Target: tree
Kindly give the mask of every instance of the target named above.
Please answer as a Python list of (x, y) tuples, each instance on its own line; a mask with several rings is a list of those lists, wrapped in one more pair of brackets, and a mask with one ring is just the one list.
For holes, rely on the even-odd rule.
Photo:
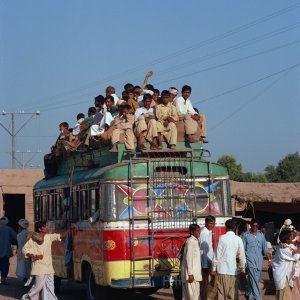
[(281, 182), (299, 182), (300, 180), (300, 157), (298, 152), (295, 152), (297, 153), (289, 154), (279, 162), (277, 168), (276, 168), (278, 176)]
[(267, 182), (267, 178), (266, 178), (265, 174), (261, 173), (257, 173), (245, 172), (247, 173), (242, 173), (242, 181), (245, 182), (259, 182), (264, 183), (262, 182)]
[(272, 165), (268, 165), (265, 169), (265, 175), (267, 179), (268, 182), (279, 182), (279, 178), (277, 172), (276, 167), (275, 167)]
[(299, 182), (300, 180), (300, 157), (298, 152), (291, 154), (289, 154), (281, 160), (279, 162), (277, 166), (278, 167), (271, 166), (273, 165), (268, 165), (265, 169), (266, 175), (268, 182)]
[(237, 164), (235, 157), (230, 155), (224, 155), (219, 158), (217, 162), (221, 165), (227, 168), (229, 173), (229, 176), (231, 180), (239, 181), (243, 181), (242, 167), (241, 164)]

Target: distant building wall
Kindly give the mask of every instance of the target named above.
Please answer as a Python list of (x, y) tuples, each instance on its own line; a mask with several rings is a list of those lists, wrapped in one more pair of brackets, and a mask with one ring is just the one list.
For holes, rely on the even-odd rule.
[(4, 195), (20, 194), (25, 196), (25, 208), (24, 217), (30, 222), (31, 226), (30, 228), (32, 229), (34, 219), (33, 210), (33, 194), (32, 192), (33, 186), (36, 182), (44, 177), (43, 170), (39, 169), (31, 170), (22, 170), (16, 169), (18, 170), (0, 170), (0, 216), (6, 215), (4, 209)]

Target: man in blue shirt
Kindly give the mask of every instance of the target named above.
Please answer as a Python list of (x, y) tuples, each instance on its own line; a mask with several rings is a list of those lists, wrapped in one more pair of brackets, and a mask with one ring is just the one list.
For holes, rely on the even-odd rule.
[(261, 300), (262, 298), (261, 292), (259, 288), (259, 282), (261, 274), (263, 260), (263, 256), (267, 255), (269, 260), (269, 265), (272, 265), (272, 257), (268, 250), (267, 244), (264, 236), (262, 232), (258, 230), (259, 226), (259, 221), (256, 219), (252, 219), (250, 223), (251, 228), (250, 231), (246, 232), (242, 235), (242, 238), (244, 246), (247, 266), (246, 271), (248, 275), (248, 282), (249, 288), (246, 293), (246, 299), (250, 299)]

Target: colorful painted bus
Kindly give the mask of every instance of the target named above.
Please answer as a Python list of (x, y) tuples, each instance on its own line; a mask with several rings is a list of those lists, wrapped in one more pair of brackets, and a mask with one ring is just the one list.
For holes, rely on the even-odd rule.
[(70, 277), (79, 282), (87, 282), (87, 299), (94, 299), (96, 286), (121, 288), (169, 287), (171, 285), (179, 285), (179, 262), (177, 255), (188, 233), (188, 224), (197, 223), (203, 227), (205, 215), (213, 214), (216, 218), (214, 239), (225, 231), (224, 224), (227, 218), (232, 217), (232, 212), (228, 173), (226, 168), (210, 161), (210, 155), (201, 143), (177, 143), (177, 150), (169, 149), (128, 153), (121, 144), (117, 153), (110, 153), (107, 148), (70, 156), (58, 165), (57, 175), (37, 182), (34, 187), (34, 204), (35, 220), (44, 220), (52, 232), (61, 232), (75, 224), (76, 228), (63, 243), (53, 243), (53, 261), (56, 279)]

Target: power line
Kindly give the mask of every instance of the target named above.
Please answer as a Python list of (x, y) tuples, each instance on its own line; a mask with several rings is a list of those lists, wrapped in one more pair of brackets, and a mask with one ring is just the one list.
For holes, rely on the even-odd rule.
[(178, 70), (178, 69), (189, 66), (194, 63), (198, 61), (204, 61), (221, 55), (226, 54), (231, 52), (259, 42), (273, 37), (279, 34), (281, 34), (299, 27), (300, 22), (297, 22), (293, 24), (273, 31), (259, 36), (246, 41), (241, 42), (234, 45), (217, 51), (185, 62), (168, 68), (158, 73), (157, 76), (160, 76), (167, 73)]
[[(124, 76), (128, 73), (132, 73), (140, 70), (147, 67), (156, 65), (178, 56), (186, 53), (191, 51), (196, 48), (203, 47), (210, 44), (223, 39), (240, 32), (248, 29), (257, 25), (268, 21), (272, 19), (288, 13), (293, 10), (300, 8), (298, 3), (287, 7), (274, 12), (266, 16), (262, 17), (243, 25), (237, 27), (230, 30), (226, 32), (200, 42), (188, 47), (184, 48), (162, 57), (137, 66), (133, 68), (128, 69), (124, 71), (99, 80), (93, 82), (87, 86), (83, 86), (73, 90), (64, 92), (48, 97), (44, 98), (43, 102), (67, 95), (71, 93), (75, 93), (79, 91), (85, 90), (105, 82), (110, 82), (116, 78)], [(40, 100), (34, 104), (33, 104), (27, 108), (31, 108), (35, 106), (40, 103)]]
[[(210, 129), (210, 131), (213, 131), (225, 122), (230, 119), (240, 111), (246, 107), (246, 106), (255, 101), (263, 94), (276, 84), (290, 72), (293, 68), (292, 68), (284, 70), (287, 71), (279, 78), (273, 81), (272, 83), (262, 90), (252, 98), (247, 101), (247, 102), (243, 104), (235, 110), (229, 115), (216, 124), (215, 126)], [(299, 62), (298, 67), (300, 64)]]
[(204, 72), (213, 70), (219, 68), (238, 62), (245, 60), (264, 54), (268, 53), (287, 47), (291, 46), (300, 42), (300, 40), (295, 40), (295, 41), (284, 44), (283, 45), (272, 48), (262, 51), (246, 56), (236, 59), (223, 63), (209, 67), (196, 71), (189, 73), (176, 77), (156, 83), (156, 84), (160, 84), (165, 83), (176, 80), (202, 73)]
[(207, 102), (214, 99), (234, 92), (244, 88), (252, 85), (270, 78), (287, 71), (289, 71), (300, 66), (300, 63), (298, 63), (288, 67), (281, 70), (265, 76), (250, 82), (242, 85), (238, 87), (231, 89), (228, 90), (213, 96), (208, 97), (198, 101), (194, 102), (194, 104), (198, 103), (202, 103)]
[[(246, 56), (236, 59), (220, 64), (209, 67), (190, 73), (182, 75), (181, 76), (169, 79), (155, 83), (155, 85), (157, 85), (169, 82), (183, 78), (191, 76), (204, 72), (209, 71), (229, 65), (238, 62), (254, 57), (275, 51), (287, 47), (291, 46), (300, 42), (300, 40), (296, 40), (296, 41), (291, 42), (272, 48), (265, 50)], [(85, 103), (88, 101), (86, 100), (81, 100), (77, 102), (74, 102), (74, 98), (72, 98), (72, 103), (70, 104), (66, 103), (62, 105), (60, 101), (56, 106), (55, 103), (50, 103), (46, 105), (39, 107), (44, 111), (48, 111), (67, 107)]]

